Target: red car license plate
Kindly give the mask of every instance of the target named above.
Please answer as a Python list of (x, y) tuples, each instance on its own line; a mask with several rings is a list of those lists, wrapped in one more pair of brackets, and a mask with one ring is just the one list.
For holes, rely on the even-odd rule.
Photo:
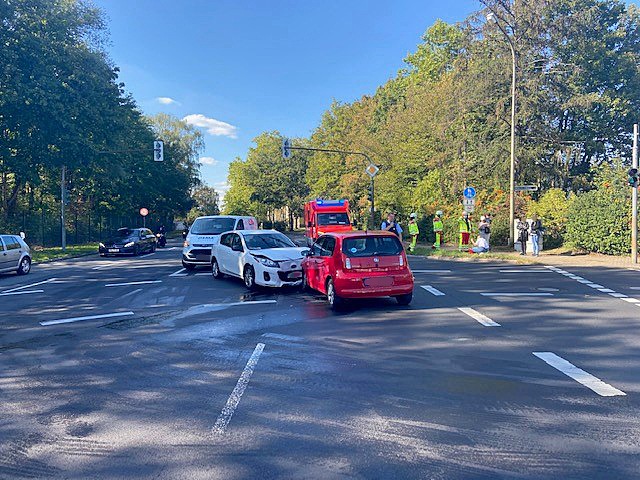
[(388, 287), (393, 285), (393, 278), (384, 276), (386, 277), (378, 277), (368, 278), (364, 279), (364, 285), (368, 287)]

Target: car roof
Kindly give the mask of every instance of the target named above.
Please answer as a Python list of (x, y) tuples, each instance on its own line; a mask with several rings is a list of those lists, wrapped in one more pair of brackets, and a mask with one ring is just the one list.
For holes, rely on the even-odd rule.
[(212, 219), (221, 218), (240, 219), (251, 219), (255, 218), (252, 216), (248, 216), (228, 215), (212, 215), (210, 216), (201, 216), (196, 218), (196, 220), (201, 219)]
[(387, 237), (385, 236), (397, 237), (394, 233), (386, 231), (350, 231), (348, 232), (328, 232), (322, 236), (330, 235), (338, 238), (361, 237), (369, 236), (370, 237)]

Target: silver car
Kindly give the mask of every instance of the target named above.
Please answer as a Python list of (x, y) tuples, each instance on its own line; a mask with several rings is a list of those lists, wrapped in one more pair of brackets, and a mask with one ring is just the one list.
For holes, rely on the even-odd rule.
[(6, 272), (15, 271), (20, 275), (24, 275), (28, 274), (31, 268), (31, 258), (30, 249), (21, 236), (15, 235), (0, 235), (0, 273)]

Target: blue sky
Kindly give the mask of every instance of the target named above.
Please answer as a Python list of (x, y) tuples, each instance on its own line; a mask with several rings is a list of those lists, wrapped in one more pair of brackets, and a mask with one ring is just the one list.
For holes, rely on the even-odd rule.
[(203, 131), (206, 143), (201, 170), (203, 181), (219, 190), (224, 190), (228, 165), (237, 156), (244, 157), (254, 137), (263, 131), (278, 130), (286, 136), (307, 136), (318, 124), (322, 114), (334, 100), (349, 102), (372, 92), (400, 69), (405, 54), (414, 50), (425, 30), (438, 18), (451, 22), (461, 21), (480, 6), (476, 0), (341, 0), (289, 0), (93, 0), (107, 15), (110, 38), (108, 50), (112, 59), (121, 69), (121, 78), (145, 114), (164, 112), (187, 119)]

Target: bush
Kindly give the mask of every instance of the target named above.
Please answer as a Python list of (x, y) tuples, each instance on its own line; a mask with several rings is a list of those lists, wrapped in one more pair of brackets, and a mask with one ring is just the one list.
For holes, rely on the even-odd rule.
[(620, 189), (613, 186), (604, 186), (599, 189), (580, 194), (572, 202), (569, 210), (566, 231), (566, 241), (574, 246), (588, 251), (614, 255), (628, 254), (630, 250), (631, 232), (631, 203), (627, 195), (628, 189)]
[(527, 215), (530, 219), (534, 214), (540, 218), (545, 229), (544, 246), (548, 249), (557, 247), (562, 245), (566, 231), (568, 213), (574, 197), (568, 197), (562, 189), (556, 188), (552, 188), (543, 194), (538, 201), (532, 202), (529, 206)]

